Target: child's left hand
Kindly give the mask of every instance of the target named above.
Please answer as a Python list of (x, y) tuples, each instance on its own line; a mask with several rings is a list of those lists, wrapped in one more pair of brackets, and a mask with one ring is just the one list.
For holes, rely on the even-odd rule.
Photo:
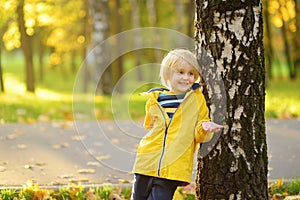
[(221, 125), (217, 124), (213, 122), (203, 122), (202, 125), (203, 129), (207, 132), (218, 132), (224, 127)]

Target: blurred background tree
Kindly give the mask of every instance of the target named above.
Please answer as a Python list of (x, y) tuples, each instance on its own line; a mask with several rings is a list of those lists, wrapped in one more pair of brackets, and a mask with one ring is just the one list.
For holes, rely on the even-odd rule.
[[(5, 80), (3, 76), (5, 72), (4, 60), (12, 58), (7, 56), (24, 59), (24, 72), (18, 72), (23, 74), (28, 91), (34, 92), (35, 85), (45, 82), (45, 72), (50, 69), (58, 71), (64, 78), (73, 77), (89, 52), (99, 41), (123, 31), (134, 28), (150, 26), (168, 28), (179, 31), (191, 37), (194, 37), (194, 18), (195, 12), (194, 1), (182, 0), (114, 0), (110, 1), (92, 0), (0, 0), (0, 34), (1, 38), (0, 57), (0, 80), (1, 91), (5, 90)], [(268, 78), (287, 76), (291, 79), (296, 79), (300, 62), (299, 11), (299, 0), (265, 0), (263, 8), (265, 32), (264, 36), (267, 73)], [(140, 50), (120, 57), (110, 67), (111, 72), (106, 73), (107, 80), (113, 80), (113, 84), (131, 67), (138, 65), (143, 62), (160, 62), (161, 53), (153, 50)], [(85, 76), (86, 84), (83, 88), (83, 92), (88, 86), (88, 81), (99, 81), (87, 70)], [(105, 94), (109, 94), (111, 85), (101, 83), (98, 90)], [(107, 23), (107, 29), (99, 29), (97, 24), (99, 15), (106, 16), (101, 23)], [(137, 74), (141, 79), (143, 74)], [(96, 38), (101, 34), (103, 38)], [(135, 42), (139, 42), (137, 37)]]

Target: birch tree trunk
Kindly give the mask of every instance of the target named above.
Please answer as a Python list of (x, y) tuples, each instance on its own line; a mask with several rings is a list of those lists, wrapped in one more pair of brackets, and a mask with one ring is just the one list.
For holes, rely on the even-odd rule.
[[(202, 65), (202, 73), (207, 85), (209, 99), (216, 96), (219, 100), (226, 99), (225, 127), (222, 134), (215, 145), (207, 148), (213, 148), (207, 156), (198, 156), (198, 168), (196, 180), (196, 191), (197, 199), (207, 200), (212, 199), (268, 199), (267, 176), (268, 167), (264, 112), (265, 108), (264, 104), (265, 98), (265, 80), (263, 37), (262, 2), (257, 0), (216, 1), (200, 0), (196, 0), (196, 35), (198, 59)], [(211, 110), (212, 120), (219, 114), (219, 107), (213, 101), (209, 101)], [(225, 88), (225, 96), (218, 91), (218, 83), (214, 81), (217, 75), (220, 75)], [(212, 59), (210, 62), (205, 62), (205, 56)]]
[(95, 81), (99, 81), (97, 90), (101, 93), (106, 94), (111, 94), (112, 88), (112, 77), (110, 68), (104, 64), (106, 59), (109, 59), (109, 55), (107, 49), (102, 45), (99, 44), (109, 37), (109, 6), (107, 0), (89, 0), (90, 12), (91, 16), (93, 20), (93, 32), (91, 37), (93, 50), (92, 52), (95, 63), (97, 73), (94, 74), (101, 74), (101, 77), (95, 77)]

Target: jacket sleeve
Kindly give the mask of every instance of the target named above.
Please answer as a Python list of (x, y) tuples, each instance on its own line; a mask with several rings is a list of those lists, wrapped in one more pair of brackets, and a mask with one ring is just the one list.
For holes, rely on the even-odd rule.
[(145, 110), (146, 114), (145, 115), (144, 123), (143, 125), (146, 130), (150, 130), (153, 126), (153, 121), (150, 115), (150, 109), (152, 102), (151, 104), (151, 99), (148, 99), (145, 106)]
[(206, 106), (206, 101), (202, 92), (200, 92), (198, 100), (199, 111), (198, 122), (196, 126), (195, 135), (195, 140), (197, 143), (201, 143), (210, 141), (212, 138), (214, 133), (212, 132), (207, 132), (203, 129), (202, 124), (203, 122), (207, 122), (210, 121), (209, 115), (209, 111), (207, 105)]

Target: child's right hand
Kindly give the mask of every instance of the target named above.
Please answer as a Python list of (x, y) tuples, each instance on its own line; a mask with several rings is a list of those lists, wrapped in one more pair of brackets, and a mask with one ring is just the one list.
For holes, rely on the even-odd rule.
[(203, 122), (202, 124), (202, 128), (207, 132), (218, 132), (224, 127), (221, 125), (217, 124), (213, 122)]

